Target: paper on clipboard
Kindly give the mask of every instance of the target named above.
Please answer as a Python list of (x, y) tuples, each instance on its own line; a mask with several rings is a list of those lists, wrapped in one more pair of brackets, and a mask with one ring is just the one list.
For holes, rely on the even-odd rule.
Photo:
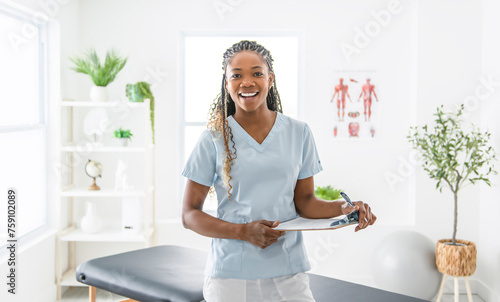
[(278, 230), (287, 231), (316, 230), (321, 230), (336, 229), (344, 227), (353, 224), (358, 224), (358, 217), (357, 212), (349, 214), (327, 219), (309, 219), (300, 217), (281, 223), (274, 229)]

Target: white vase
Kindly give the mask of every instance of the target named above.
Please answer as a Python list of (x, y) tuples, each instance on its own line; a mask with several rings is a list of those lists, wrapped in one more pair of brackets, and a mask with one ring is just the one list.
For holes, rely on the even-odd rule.
[(81, 220), (80, 226), (83, 232), (91, 234), (100, 231), (102, 227), (102, 222), (101, 218), (97, 215), (96, 206), (94, 202), (86, 201), (86, 211), (85, 215)]
[(90, 91), (90, 97), (91, 101), (98, 102), (104, 102), (108, 100), (108, 94), (107, 87), (105, 86), (93, 86)]

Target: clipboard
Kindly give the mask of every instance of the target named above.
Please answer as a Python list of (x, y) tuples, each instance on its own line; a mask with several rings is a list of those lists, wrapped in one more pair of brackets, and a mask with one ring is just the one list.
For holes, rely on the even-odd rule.
[(349, 214), (327, 219), (311, 219), (300, 217), (295, 218), (281, 223), (274, 229), (284, 231), (299, 231), (322, 230), (329, 230), (338, 229), (347, 226), (359, 223), (359, 219), (358, 210), (350, 213)]

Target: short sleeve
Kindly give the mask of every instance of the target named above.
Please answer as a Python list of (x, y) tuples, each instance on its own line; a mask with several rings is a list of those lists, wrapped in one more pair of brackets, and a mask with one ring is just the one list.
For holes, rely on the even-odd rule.
[(302, 160), (302, 164), (301, 168), (299, 172), (298, 179), (304, 179), (312, 176), (318, 173), (323, 170), (319, 157), (315, 143), (313, 135), (308, 125), (306, 123), (303, 132)]
[(201, 184), (208, 187), (212, 186), (215, 177), (216, 169), (216, 151), (210, 130), (205, 130), (200, 137), (186, 163), (182, 175), (197, 183)]

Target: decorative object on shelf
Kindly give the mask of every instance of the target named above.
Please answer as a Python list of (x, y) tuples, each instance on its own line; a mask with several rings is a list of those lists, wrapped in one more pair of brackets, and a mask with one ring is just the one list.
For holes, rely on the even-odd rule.
[(120, 159), (118, 159), (117, 168), (116, 172), (115, 173), (115, 190), (120, 191), (127, 191), (132, 189), (129, 184), (127, 172), (128, 168), (126, 164)]
[(98, 177), (102, 177), (102, 170), (103, 168), (101, 163), (89, 159), (89, 160), (85, 166), (85, 171), (88, 176), (92, 178), (93, 178), (93, 184), (87, 189), (90, 190), (100, 190), (100, 187), (96, 185), (96, 178)]
[(100, 102), (108, 100), (108, 96), (106, 86), (112, 82), (113, 82), (118, 73), (122, 70), (126, 63), (128, 58), (122, 58), (113, 50), (107, 51), (105, 60), (103, 66), (95, 50), (91, 48), (85, 55), (84, 57), (70, 57), (70, 59), (76, 66), (71, 68), (71, 69), (77, 72), (89, 75), (95, 86), (91, 88), (90, 96), (91, 100)]
[[(473, 242), (456, 239), (458, 216), (458, 193), (466, 184), (473, 184), (482, 181), (491, 186), (488, 176), (498, 173), (494, 170), (495, 150), (489, 145), (490, 133), (481, 131), (474, 126), (467, 134), (461, 127), (464, 107), (463, 104), (454, 112), (443, 112), (443, 106), (437, 108), (436, 118), (433, 126), (411, 127), (408, 138), (412, 145), (422, 156), (422, 166), (432, 179), (437, 181), (436, 188), (442, 192), (443, 187), (449, 187), (454, 197), (454, 223), (452, 239), (439, 240), (436, 246), (436, 264), (439, 271), (443, 274), (442, 287), (447, 275), (456, 277), (464, 276), (468, 285), (467, 276), (471, 276), (476, 268), (476, 247)], [(438, 302), (442, 293), (441, 287), (439, 294)]]
[(150, 99), (150, 115), (151, 119), (152, 139), (152, 143), (155, 144), (154, 116), (154, 112), (155, 100), (150, 88), (150, 84), (146, 82), (138, 82), (135, 84), (126, 84), (126, 95), (130, 102), (142, 102), (146, 99)]
[(81, 220), (80, 227), (83, 232), (91, 234), (96, 233), (100, 231), (102, 227), (102, 219), (97, 215), (97, 211), (95, 203), (90, 201), (86, 201), (86, 212), (82, 219)]
[(107, 112), (104, 108), (94, 108), (87, 113), (84, 119), (83, 127), (84, 133), (91, 137), (92, 143), (95, 146), (103, 146), (104, 130), (109, 128), (109, 125), (111, 125), (111, 121), (108, 117)]
[(90, 92), (90, 100), (92, 101), (99, 102), (103, 102), (108, 101), (109, 97), (107, 87), (99, 86), (92, 86)]
[(335, 200), (340, 199), (342, 198), (340, 192), (343, 190), (333, 188), (329, 185), (327, 186), (316, 186), (315, 192), (315, 196), (322, 199), (327, 200)]
[(421, 234), (413, 231), (398, 231), (385, 237), (375, 245), (372, 255), (371, 269), (374, 280), (381, 289), (382, 289), (428, 300), (432, 299), (438, 291), (440, 274), (436, 268), (435, 263), (434, 245), (432, 240)]
[(122, 197), (122, 231), (124, 234), (135, 235), (141, 232), (142, 228), (142, 205), (140, 199), (137, 197)]
[(128, 143), (129, 141), (133, 135), (130, 131), (129, 129), (125, 130), (120, 127), (120, 128), (114, 131), (114, 136), (119, 139), (121, 140), (122, 146), (128, 146)]

